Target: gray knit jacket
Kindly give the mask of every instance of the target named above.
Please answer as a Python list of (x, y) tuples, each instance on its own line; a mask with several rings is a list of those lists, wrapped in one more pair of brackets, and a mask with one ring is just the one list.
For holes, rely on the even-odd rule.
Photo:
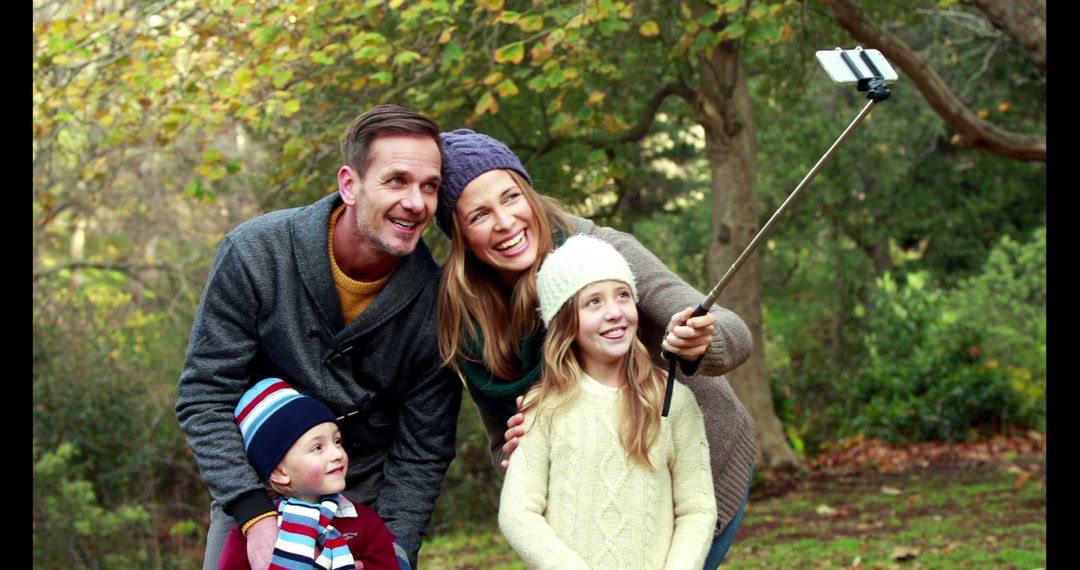
[(211, 494), (240, 523), (272, 509), (263, 484), (248, 462), (233, 411), (243, 392), (260, 378), (282, 377), (300, 392), (325, 402), (337, 416), (358, 412), (339, 422), (349, 457), (346, 497), (373, 507), (407, 549), (414, 565), (423, 535), (429, 531), (431, 516), (443, 477), (455, 453), (456, 418), (461, 400), (461, 384), (440, 363), (436, 332), (436, 296), (439, 268), (422, 240), (412, 255), (402, 258), (389, 282), (369, 307), (353, 323), (344, 323), (329, 260), (328, 235), (330, 214), (342, 202), (336, 192), (306, 207), (274, 212), (241, 224), (226, 237), (213, 264), (193, 326), (186, 359), (179, 381), (176, 414)]
[[(690, 388), (703, 412), (709, 446), (718, 520), (714, 536), (718, 536), (734, 517), (744, 500), (757, 447), (753, 420), (722, 374), (731, 371), (749, 358), (753, 342), (748, 328), (741, 318), (731, 311), (715, 305), (710, 311), (716, 318), (712, 343), (703, 358), (696, 374), (687, 377), (680, 371), (676, 378)], [(660, 346), (672, 314), (690, 307), (697, 307), (705, 297), (665, 267), (661, 261), (630, 234), (599, 226), (588, 220), (570, 216), (574, 233), (590, 235), (609, 243), (626, 258), (635, 276), (640, 323), (639, 334), (646, 347), (655, 347), (655, 360), (666, 370), (668, 365), (660, 356)], [(480, 411), (491, 449), (493, 463), (500, 474), (506, 426), (504, 422)]]

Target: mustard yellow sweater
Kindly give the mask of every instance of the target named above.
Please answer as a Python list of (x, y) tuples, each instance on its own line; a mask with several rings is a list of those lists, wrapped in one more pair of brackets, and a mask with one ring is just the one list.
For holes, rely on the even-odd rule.
[(509, 543), (529, 567), (543, 569), (701, 569), (713, 536), (716, 514), (708, 446), (702, 413), (689, 389), (676, 383), (669, 417), (662, 419), (662, 434), (649, 453), (656, 471), (632, 460), (619, 441), (619, 392), (583, 374), (579, 396), (554, 414), (530, 412), (526, 420), (527, 432), (511, 459), (501, 495), (499, 525)]

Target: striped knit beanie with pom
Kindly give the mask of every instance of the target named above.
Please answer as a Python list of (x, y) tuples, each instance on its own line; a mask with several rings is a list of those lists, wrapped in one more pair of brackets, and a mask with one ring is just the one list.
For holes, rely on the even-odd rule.
[(313, 427), (326, 422), (336, 423), (336, 418), (329, 408), (319, 400), (301, 395), (286, 382), (278, 378), (266, 378), (245, 391), (233, 413), (239, 426), (249, 460), (261, 479), (266, 481), (271, 473), (279, 464), (296, 440)]

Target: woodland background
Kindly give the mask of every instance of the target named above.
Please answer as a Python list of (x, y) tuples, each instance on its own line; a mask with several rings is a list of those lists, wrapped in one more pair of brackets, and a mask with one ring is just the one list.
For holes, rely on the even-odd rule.
[[(102, 0), (34, 3), (33, 75), (33, 533), (35, 566), (191, 568), (200, 558), (210, 499), (172, 412), (191, 320), (218, 243), (236, 224), (266, 211), (306, 204), (336, 189), (340, 135), (352, 117), (381, 102), (393, 102), (423, 111), (447, 130), (467, 126), (506, 141), (523, 159), (540, 191), (560, 199), (571, 211), (632, 233), (686, 280), (706, 292), (866, 102), (863, 93), (831, 83), (813, 53), (839, 46), (881, 49), (900, 75), (889, 100), (879, 105), (811, 185), (719, 300), (747, 320), (757, 341), (753, 357), (728, 377), (758, 424), (757, 480), (808, 473), (818, 453), (862, 441), (971, 443), (987, 437), (1046, 431), (1046, 1), (698, 0), (671, 2), (592, 0), (366, 1)], [(459, 423), (459, 446), (434, 521), (434, 533), (492, 523), (499, 491), (472, 403), (465, 401)], [(449, 244), (432, 224), (425, 237), (441, 260)]]

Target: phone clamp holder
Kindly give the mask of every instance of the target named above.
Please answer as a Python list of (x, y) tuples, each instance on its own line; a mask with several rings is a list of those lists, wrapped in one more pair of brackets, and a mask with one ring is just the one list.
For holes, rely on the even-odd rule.
[(858, 79), (857, 90), (862, 91), (867, 91), (867, 98), (876, 101), (882, 101), (890, 97), (891, 92), (885, 83), (885, 80), (882, 74), (861, 46), (857, 46), (855, 50), (871, 72), (872, 76), (865, 76), (858, 67), (853, 62), (847, 52), (837, 46), (836, 51)]

